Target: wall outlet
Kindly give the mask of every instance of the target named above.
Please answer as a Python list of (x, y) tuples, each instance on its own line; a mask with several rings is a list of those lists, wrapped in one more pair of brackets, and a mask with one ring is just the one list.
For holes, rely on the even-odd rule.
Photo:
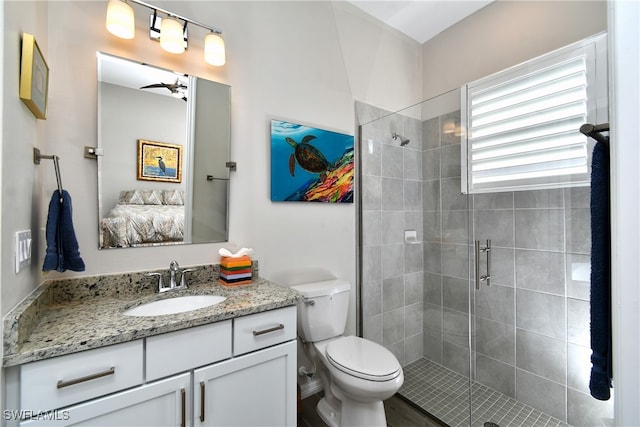
[(31, 257), (31, 245), (32, 241), (31, 234), (31, 230), (25, 230), (16, 232), (15, 237), (15, 272), (18, 273), (23, 269), (27, 267), (30, 263)]

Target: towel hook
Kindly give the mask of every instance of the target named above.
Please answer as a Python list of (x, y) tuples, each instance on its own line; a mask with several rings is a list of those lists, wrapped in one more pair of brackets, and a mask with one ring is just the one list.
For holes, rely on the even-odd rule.
[(45, 155), (41, 154), (39, 148), (33, 148), (33, 160), (34, 164), (39, 165), (42, 159), (53, 159), (54, 167), (57, 183), (60, 199), (60, 203), (62, 203), (63, 199), (62, 195), (63, 189), (61, 178), (59, 163), (59, 156), (55, 155)]

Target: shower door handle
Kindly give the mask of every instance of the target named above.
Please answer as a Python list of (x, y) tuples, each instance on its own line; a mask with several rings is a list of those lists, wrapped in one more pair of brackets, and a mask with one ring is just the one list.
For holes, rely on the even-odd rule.
[(486, 275), (480, 278), (485, 281), (487, 286), (491, 286), (491, 240), (487, 240), (486, 242), (486, 246), (484, 247), (484, 251), (486, 255)]
[[(480, 241), (476, 239), (475, 244), (475, 283), (476, 289), (480, 289), (480, 282), (486, 282), (487, 286), (490, 286), (491, 282), (491, 276), (490, 272), (491, 268), (491, 240), (486, 240), (486, 246), (480, 246)], [(480, 275), (480, 254), (482, 253), (486, 254), (486, 275)]]

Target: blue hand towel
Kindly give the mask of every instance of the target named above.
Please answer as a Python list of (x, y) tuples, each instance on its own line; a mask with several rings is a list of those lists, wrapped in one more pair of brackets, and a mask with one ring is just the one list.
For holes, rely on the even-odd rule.
[(63, 272), (68, 269), (74, 271), (85, 271), (85, 266), (84, 262), (80, 256), (79, 249), (72, 221), (72, 209), (71, 198), (66, 190), (62, 190), (62, 196), (59, 191), (55, 190), (50, 201), (46, 229), (47, 248), (43, 266), (43, 271), (56, 270), (59, 272)]
[(611, 265), (610, 242), (611, 242), (609, 164), (609, 150), (607, 144), (600, 142), (594, 146), (592, 158), (591, 191), (591, 293), (590, 297), (591, 313), (591, 342), (592, 354), (591, 358), (592, 366), (589, 388), (592, 396), (600, 400), (609, 400), (612, 376), (611, 329)]

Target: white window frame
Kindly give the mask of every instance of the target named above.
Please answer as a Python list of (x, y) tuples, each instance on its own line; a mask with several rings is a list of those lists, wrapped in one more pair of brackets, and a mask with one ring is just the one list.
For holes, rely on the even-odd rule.
[[(461, 89), (461, 125), (467, 131), (463, 134), (461, 148), (461, 189), (464, 194), (486, 193), (581, 186), (590, 185), (591, 155), (594, 141), (579, 132), (580, 126), (585, 123), (599, 124), (608, 121), (607, 55), (607, 33), (600, 33), (531, 60), (465, 85)], [(550, 67), (577, 58), (584, 58), (587, 79), (586, 94), (586, 116), (584, 122), (576, 124), (575, 131), (583, 140), (585, 151), (586, 172), (572, 175), (535, 178), (526, 178), (504, 182), (474, 183), (473, 178), (472, 163), (473, 129), (471, 125), (471, 101), (474, 95), (491, 88), (506, 84), (513, 80), (522, 78)]]

